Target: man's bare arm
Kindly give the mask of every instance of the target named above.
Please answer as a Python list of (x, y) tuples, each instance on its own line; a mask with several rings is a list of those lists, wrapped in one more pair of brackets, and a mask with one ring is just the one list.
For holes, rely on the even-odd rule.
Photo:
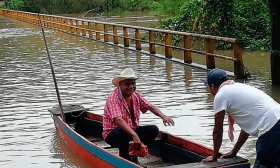
[(114, 121), (117, 125), (119, 127), (129, 134), (130, 134), (132, 138), (135, 143), (141, 143), (141, 140), (140, 139), (133, 129), (131, 129), (127, 123), (120, 117), (117, 117), (113, 119)]
[(149, 110), (154, 114), (157, 116), (160, 116), (158, 117), (162, 118), (164, 124), (173, 125), (173, 127), (175, 123), (174, 122), (170, 117), (168, 117), (162, 113), (159, 109), (152, 105), (150, 109)]
[(216, 162), (219, 157), (219, 150), (221, 146), (222, 142), (223, 130), (223, 124), (225, 113), (225, 111), (224, 110), (215, 114), (215, 123), (213, 131), (213, 137), (214, 151), (212, 155), (213, 156), (209, 156), (205, 159), (203, 159), (203, 162)]
[(225, 113), (224, 109), (223, 111), (219, 112), (215, 114), (215, 124), (213, 132), (214, 151), (213, 156), (212, 155), (213, 159), (213, 160), (217, 160), (219, 156), (219, 150), (221, 146), (222, 142), (223, 130), (223, 124)]
[(222, 156), (224, 158), (228, 158), (235, 157), (240, 149), (247, 140), (249, 136), (250, 135), (243, 130), (241, 130), (240, 133), (239, 137), (234, 147), (231, 152), (228, 153)]

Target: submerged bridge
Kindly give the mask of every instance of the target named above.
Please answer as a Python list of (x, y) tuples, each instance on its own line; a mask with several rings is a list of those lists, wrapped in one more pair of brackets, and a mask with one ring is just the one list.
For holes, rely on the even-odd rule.
[[(41, 24), (45, 27), (54, 29), (93, 40), (136, 51), (182, 64), (208, 70), (212, 69), (217, 67), (214, 59), (221, 59), (227, 61), (232, 62), (232, 72), (228, 72), (228, 74), (237, 78), (246, 78), (242, 57), (242, 49), (239, 40), (235, 38), (230, 38), (206, 35), (182, 32), (135, 26), (103, 22), (98, 21), (67, 17), (26, 12), (0, 9), (0, 15), (37, 25)], [(221, 44), (229, 47), (230, 51), (226, 55), (222, 52), (215, 50), (215, 46)], [(194, 57), (198, 57), (203, 55), (205, 58), (205, 63), (196, 63)], [(176, 39), (182, 41), (179, 46), (172, 44), (172, 39)], [(203, 45), (204, 50), (196, 49), (196, 45), (204, 44)], [(163, 49), (164, 53), (157, 53), (159, 49)]]

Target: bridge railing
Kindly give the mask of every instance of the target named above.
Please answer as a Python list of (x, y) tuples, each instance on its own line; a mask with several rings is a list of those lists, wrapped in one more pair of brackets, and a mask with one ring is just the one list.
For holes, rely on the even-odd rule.
[[(165, 58), (172, 59), (173, 49), (180, 50), (183, 52), (183, 63), (190, 64), (193, 62), (192, 53), (204, 55), (206, 59), (206, 65), (207, 69), (212, 69), (216, 67), (215, 62), (215, 58), (225, 59), (223, 60), (233, 61), (234, 67), (234, 74), (236, 78), (245, 78), (244, 67), (242, 57), (242, 49), (239, 40), (235, 38), (230, 38), (207, 35), (165, 30), (152, 28), (142, 27), (120, 24), (104, 22), (93, 20), (87, 20), (83, 19), (60, 16), (34, 13), (10, 10), (0, 10), (0, 14), (19, 20), (35, 24), (40, 24), (40, 18), (44, 27), (53, 28), (65, 32), (82, 36), (95, 40), (111, 43), (118, 45), (122, 42), (123, 47), (132, 47), (136, 50), (142, 50), (143, 43), (148, 44), (148, 52), (151, 54), (156, 54), (156, 47), (164, 47), (165, 54)], [(216, 42), (227, 43), (232, 46), (233, 56), (228, 56), (216, 54), (214, 52), (214, 43)], [(192, 38), (197, 38), (204, 41), (204, 51), (198, 50), (191, 48)], [(172, 45), (171, 40), (172, 36), (180, 37), (183, 42), (181, 46)], [(141, 39), (141, 35), (145, 35), (144, 34), (148, 36), (148, 40)], [(159, 35), (163, 38), (160, 41), (155, 37)]]

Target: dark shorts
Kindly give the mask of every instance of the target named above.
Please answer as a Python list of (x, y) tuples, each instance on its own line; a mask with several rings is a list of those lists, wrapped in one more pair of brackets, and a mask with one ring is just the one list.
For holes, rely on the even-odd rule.
[(256, 160), (254, 166), (254, 168), (280, 168), (280, 119), (269, 131), (259, 137), (256, 143), (256, 149), (257, 155)]

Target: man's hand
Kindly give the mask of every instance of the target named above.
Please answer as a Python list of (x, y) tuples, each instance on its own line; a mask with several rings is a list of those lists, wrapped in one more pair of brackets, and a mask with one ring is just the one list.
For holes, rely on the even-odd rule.
[(223, 155), (222, 156), (221, 158), (231, 158), (236, 157), (236, 153), (232, 151)]
[(154, 106), (151, 106), (151, 108), (149, 110), (154, 114), (162, 118), (164, 126), (165, 125), (166, 126), (167, 125), (172, 126), (170, 125), (174, 126), (175, 123), (174, 122), (171, 118), (164, 115), (159, 109)]
[(135, 133), (131, 135), (134, 143), (134, 148), (136, 149), (140, 149), (141, 145), (141, 141), (139, 137), (136, 133)]
[(212, 156), (208, 156), (207, 158), (202, 160), (204, 162), (213, 162), (217, 161), (217, 158), (213, 158)]
[(165, 126), (167, 125), (172, 126), (170, 125), (174, 126), (175, 123), (174, 122), (170, 117), (164, 116), (162, 119)]

